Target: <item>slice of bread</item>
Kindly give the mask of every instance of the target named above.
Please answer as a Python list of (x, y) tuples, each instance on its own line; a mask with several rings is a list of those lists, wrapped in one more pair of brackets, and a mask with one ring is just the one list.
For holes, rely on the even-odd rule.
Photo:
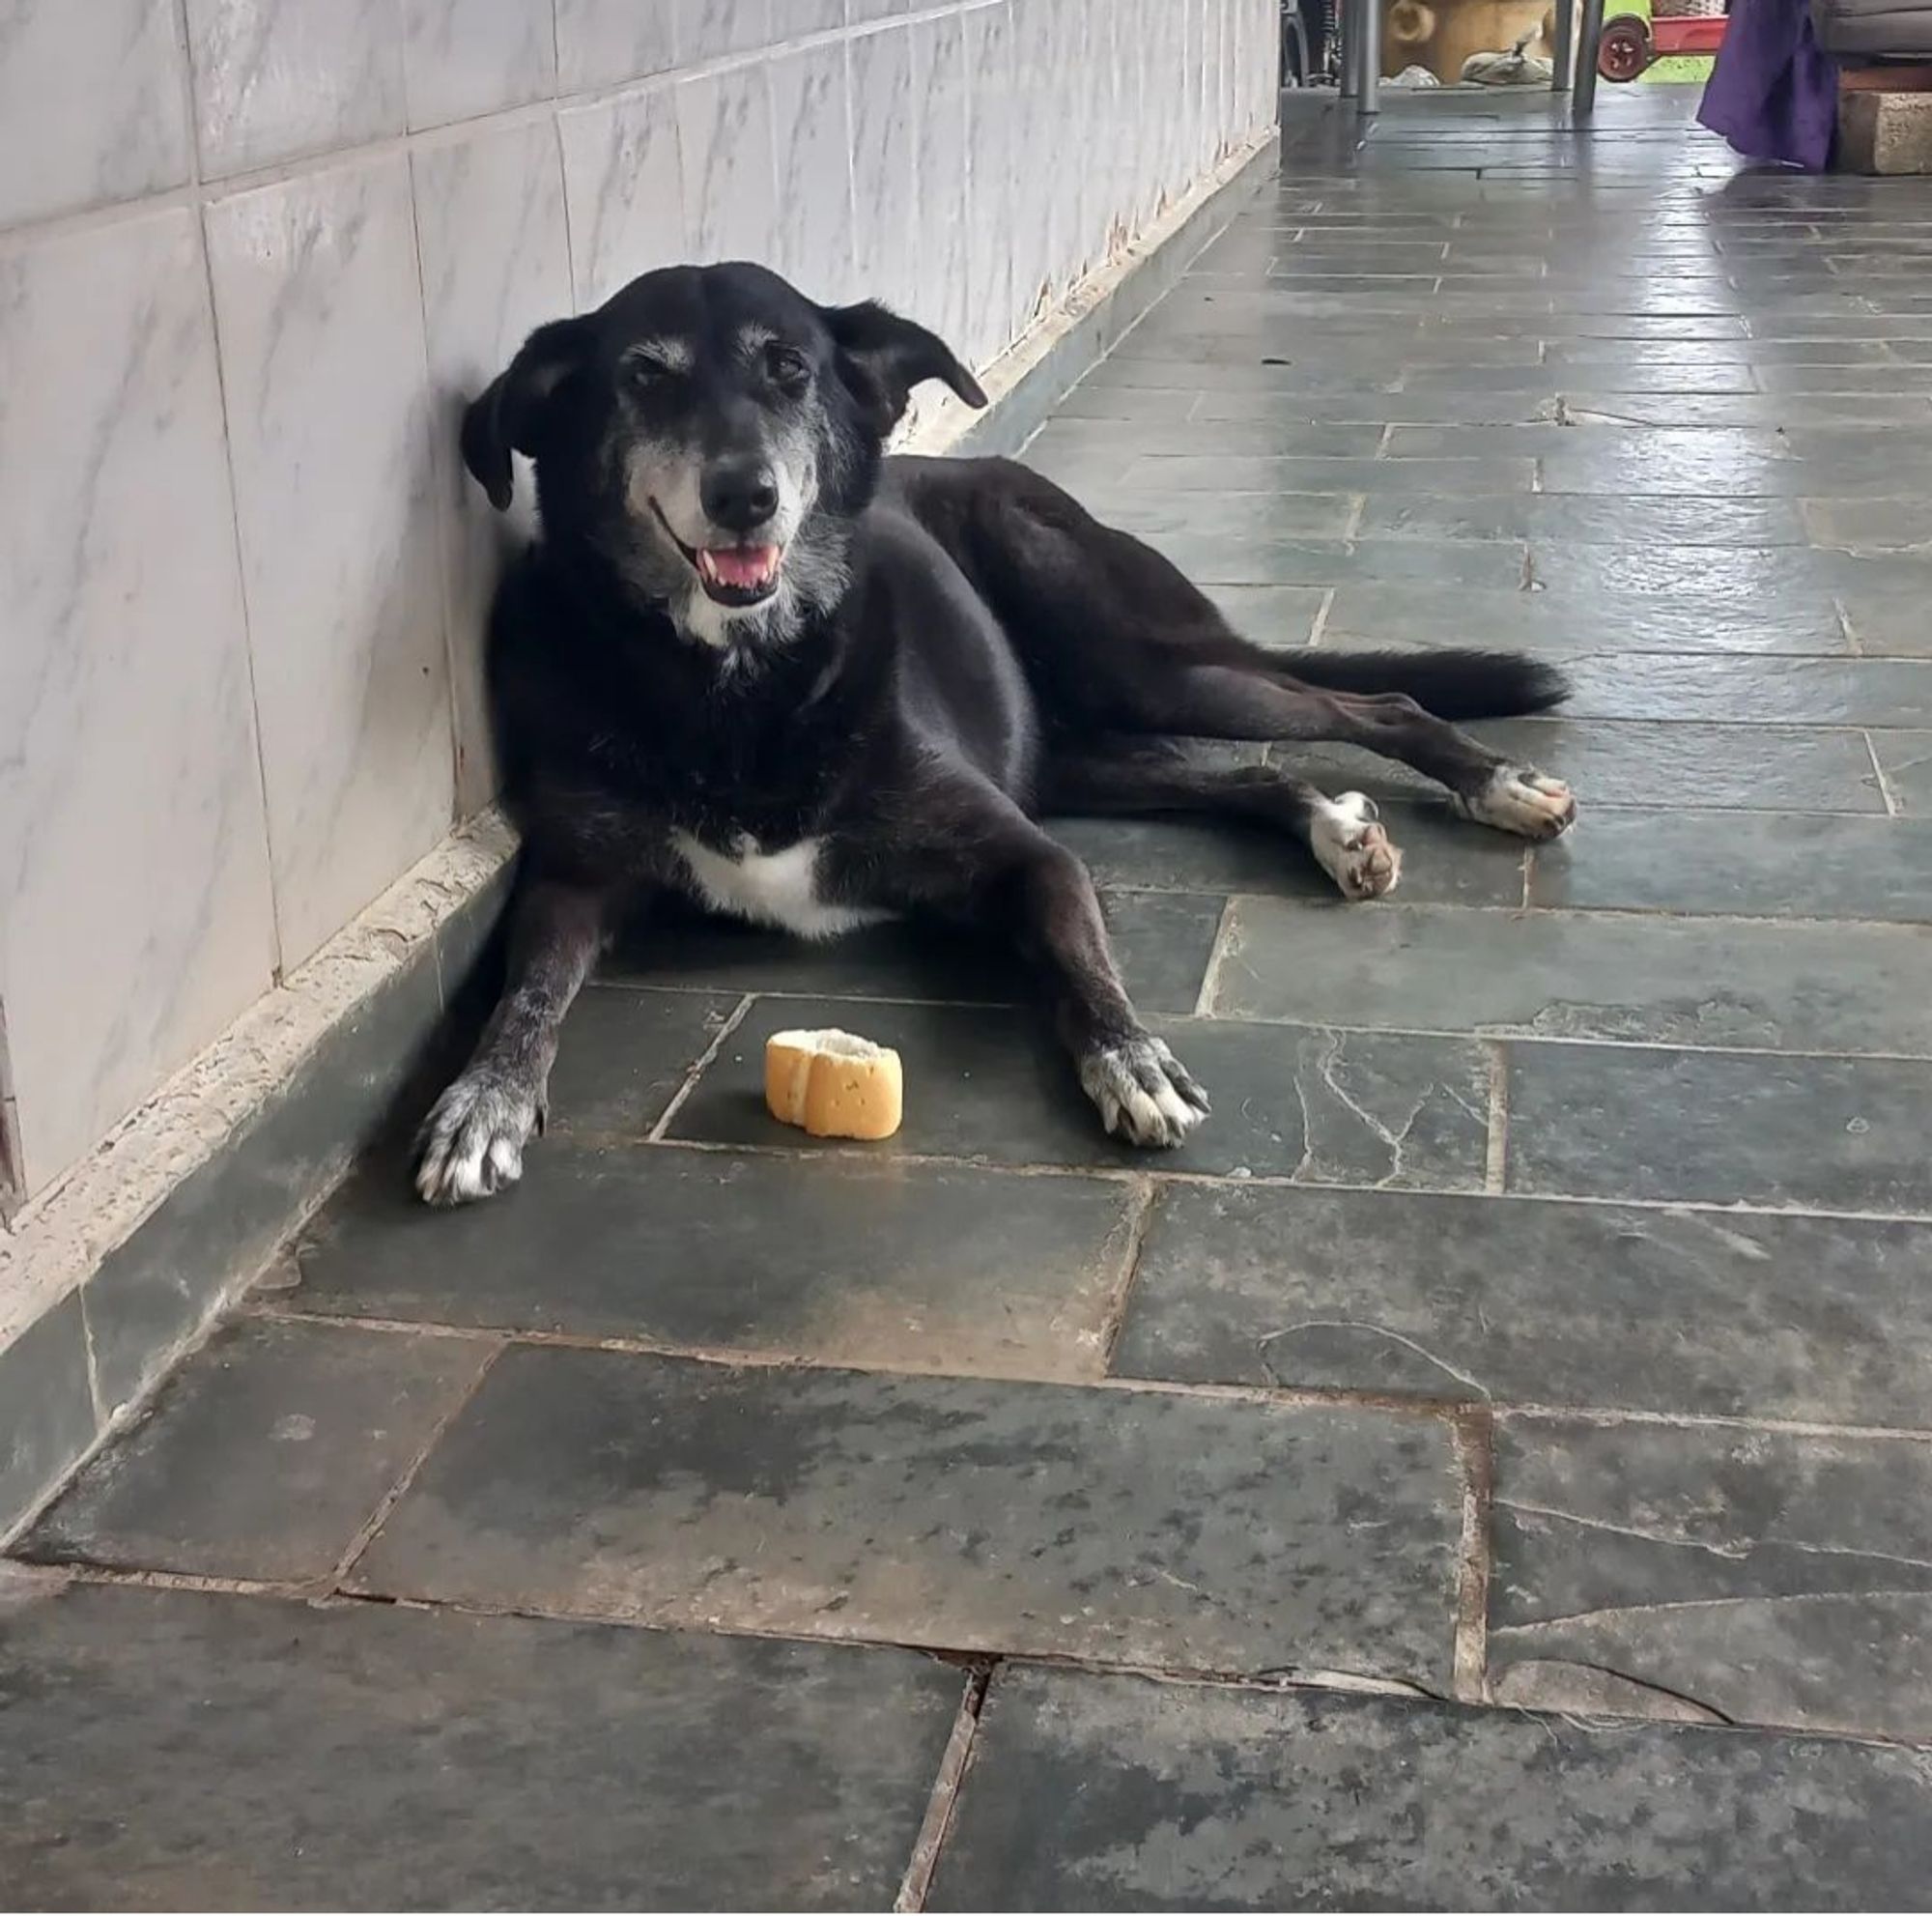
[(772, 1116), (816, 1136), (874, 1140), (891, 1137), (899, 1129), (902, 1113), (902, 1067), (898, 1053), (840, 1030), (795, 1030), (777, 1033), (768, 1040), (765, 1066), (766, 1101)]

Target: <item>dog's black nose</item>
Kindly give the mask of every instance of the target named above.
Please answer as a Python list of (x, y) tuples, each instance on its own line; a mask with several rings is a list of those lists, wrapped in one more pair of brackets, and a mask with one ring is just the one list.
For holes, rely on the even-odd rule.
[(721, 461), (707, 469), (700, 486), (700, 503), (711, 522), (735, 532), (748, 532), (766, 523), (778, 509), (779, 497), (774, 475), (763, 464), (753, 461)]

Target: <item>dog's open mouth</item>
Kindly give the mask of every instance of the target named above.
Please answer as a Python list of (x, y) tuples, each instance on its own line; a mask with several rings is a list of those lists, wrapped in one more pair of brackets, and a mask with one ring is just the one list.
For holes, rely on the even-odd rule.
[(707, 596), (719, 604), (735, 607), (752, 607), (772, 596), (777, 589), (784, 550), (777, 544), (752, 544), (724, 547), (691, 547), (677, 537), (654, 499), (651, 505), (668, 536), (696, 572)]

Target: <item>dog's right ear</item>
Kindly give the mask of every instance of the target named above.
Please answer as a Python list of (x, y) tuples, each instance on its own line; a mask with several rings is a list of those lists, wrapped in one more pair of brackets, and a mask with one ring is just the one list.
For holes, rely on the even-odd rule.
[(912, 390), (924, 381), (938, 380), (975, 409), (987, 406), (987, 397), (973, 375), (935, 333), (869, 300), (853, 305), (819, 309), (839, 354), (844, 380), (880, 440), (887, 437), (904, 415)]
[(466, 466), (498, 510), (508, 508), (513, 493), (512, 450), (533, 456), (542, 437), (545, 414), (559, 385), (585, 362), (593, 335), (588, 319), (573, 318), (545, 324), (530, 334), (509, 366), (465, 410), (459, 442)]

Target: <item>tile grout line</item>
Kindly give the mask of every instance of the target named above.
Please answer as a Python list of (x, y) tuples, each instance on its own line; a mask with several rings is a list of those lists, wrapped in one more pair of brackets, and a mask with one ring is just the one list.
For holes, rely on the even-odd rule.
[[(281, 1322), (346, 1328), (376, 1336), (427, 1337), (490, 1344), (503, 1349), (550, 1350), (675, 1361), (723, 1369), (849, 1373), (910, 1380), (962, 1380), (1035, 1387), (1084, 1389), (1254, 1405), (1280, 1411), (1352, 1409), (1395, 1416), (1413, 1421), (1451, 1421), (1476, 1411), (1497, 1421), (1581, 1423), (1607, 1429), (1629, 1424), (1669, 1429), (1736, 1430), (1805, 1437), (1932, 1444), (1932, 1420), (1924, 1425), (1867, 1423), (1573, 1403), (1437, 1397), (1354, 1387), (1247, 1384), (1111, 1373), (1078, 1377), (927, 1366), (762, 1348), (680, 1344), (666, 1339), (526, 1329), (480, 1328), (278, 1307), (250, 1313)], [(321, 1587), (312, 1582), (290, 1585), (294, 1590), (313, 1590)]]
[(902, 1880), (892, 1906), (895, 1912), (923, 1912), (937, 1865), (952, 1822), (961, 1787), (973, 1756), (982, 1708), (997, 1663), (997, 1658), (971, 1670), (931, 1789), (922, 1824), (915, 1840)]
[(400, 1501), (406, 1495), (445, 1434), (474, 1399), (483, 1383), (512, 1340), (497, 1333), (464, 1388), (456, 1392), (450, 1405), (435, 1421), (422, 1445), (381, 1499), (368, 1518), (359, 1526), (327, 1576), (316, 1587), (331, 1592), (339, 1591)]
[[(1491, 1020), (1472, 1026), (1376, 1023), (1247, 1015), (1232, 1016), (1195, 1013), (1158, 1013), (1151, 1015), (1161, 1025), (1211, 1031), (1295, 1031), (1326, 1035), (1450, 1041), (1472, 1048), (1487, 1043), (1517, 1044), (1534, 1051), (1576, 1049), (1605, 1052), (1666, 1053), (1680, 1056), (1932, 1064), (1932, 1051), (1868, 1046), (1847, 1048), (1820, 1044), (1708, 1044), (1678, 1038), (1630, 1038), (1579, 1032), (1547, 1034), (1509, 1019)], [(783, 993), (749, 994), (787, 1002), (1011, 1012), (1026, 1010), (1024, 1001), (969, 1002), (832, 992)], [(555, 1126), (562, 1134), (629, 1145), (681, 1143), (662, 1132), (673, 1113), (669, 1112), (640, 1137), (631, 1132)], [(1923, 926), (1885, 923), (1867, 929), (1920, 933)], [(1855, 921), (1804, 922), (1809, 929), (1837, 931)], [(1520, 916), (1520, 907), (1442, 907)], [(722, 1032), (693, 1071), (707, 1069), (725, 1034)], [(1538, 908), (1537, 918), (1553, 922), (1565, 913), (1562, 907)], [(1585, 912), (1584, 921), (1616, 919), (1624, 914)], [(699, 987), (689, 987), (667, 995), (703, 995)], [(1730, 921), (1699, 917), (1686, 922), (1719, 925)], [(1674, 914), (1647, 913), (1634, 916), (1669, 920)], [(1743, 921), (1748, 926), (1787, 921)], [(1381, 906), (1392, 915), (1405, 907)], [(922, 1154), (898, 1152), (899, 1159)]]
[(1150, 1175), (1134, 1180), (1125, 1216), (1126, 1238), (1120, 1268), (1098, 1334), (1101, 1377), (1112, 1376), (1115, 1359), (1159, 1201), (1159, 1187)]
[[(723, 1641), (894, 1650), (995, 1674), (1001, 1670), (1069, 1671), (1095, 1677), (1127, 1677), (1177, 1688), (1253, 1696), (1301, 1699), (1376, 1696), (1436, 1702), (1452, 1701), (1414, 1677), (1376, 1675), (1338, 1670), (1222, 1670), (1208, 1666), (1139, 1664), (1096, 1656), (1029, 1647), (1007, 1653), (885, 1636), (792, 1634), (712, 1621), (699, 1628), (602, 1610), (462, 1597), (441, 1598), (407, 1593), (396, 1597), (350, 1592), (323, 1594), (287, 1583), (74, 1564), (29, 1567), (63, 1583), (108, 1588), (147, 1588), (298, 1602), (319, 1609), (400, 1608), (473, 1619), (511, 1620), (642, 1632), (663, 1637), (709, 1636)], [(1739, 1720), (1728, 1727), (1753, 1733), (1789, 1734), (1809, 1741), (1919, 1753), (1924, 1739), (1764, 1717)], [(1657, 1725), (1647, 1712), (1607, 1710), (1590, 1721), (1630, 1728)], [(1510, 1714), (1534, 1720), (1575, 1722), (1573, 1713), (1509, 1704)], [(978, 1734), (966, 1753), (969, 1767)]]
[(662, 1113), (645, 1134), (645, 1142), (655, 1144), (663, 1141), (668, 1129), (696, 1088), (702, 1075), (716, 1060), (725, 1043), (745, 1019), (758, 994), (746, 992), (724, 1019), (704, 1049), (689, 1069), (684, 1079)]
[(255, 161), (211, 175), (202, 157), (198, 119), (192, 111), (192, 58), (185, 36), (185, 0), (174, 0), (184, 38), (181, 43), (190, 103), (189, 176), (179, 183), (63, 212), (41, 214), (0, 231), (0, 254), (160, 212), (202, 206), (327, 172), (340, 166), (369, 164), (415, 151), (462, 144), (496, 133), (521, 130), (561, 113), (629, 105), (689, 82), (770, 65), (791, 55), (909, 31), (916, 26), (995, 10), (1002, 0), (929, 0), (915, 10), (835, 25), (718, 53), (654, 72), (631, 75), (600, 85), (567, 89), (558, 82), (533, 99), (422, 127), (402, 126), (344, 143)]
[(1322, 643), (1340, 588), (1332, 586), (1324, 588), (1314, 618), (1306, 643), (1308, 649), (1318, 648)]
[(1453, 1693), (1459, 1701), (1475, 1704), (1489, 1703), (1487, 1624), (1492, 1565), (1491, 1531), (1494, 1469), (1493, 1419), (1488, 1409), (1473, 1408), (1451, 1419), (1454, 1446), (1463, 1482), (1462, 1516), (1453, 1667)]
[(1240, 895), (1232, 893), (1223, 901), (1208, 961), (1204, 967), (1192, 1015), (1197, 1018), (1211, 1018), (1218, 991), (1221, 971), (1235, 939), (1235, 921)]
[(1487, 1195), (1502, 1195), (1506, 1188), (1508, 1121), (1508, 1080), (1509, 1061), (1506, 1045), (1494, 1042), (1489, 1048), (1489, 1094), (1484, 1189)]
[(1885, 807), (1886, 815), (1893, 819), (1903, 815), (1901, 806), (1876, 751), (1876, 745), (1870, 729), (1860, 731), (1872, 766), (1877, 789)]

